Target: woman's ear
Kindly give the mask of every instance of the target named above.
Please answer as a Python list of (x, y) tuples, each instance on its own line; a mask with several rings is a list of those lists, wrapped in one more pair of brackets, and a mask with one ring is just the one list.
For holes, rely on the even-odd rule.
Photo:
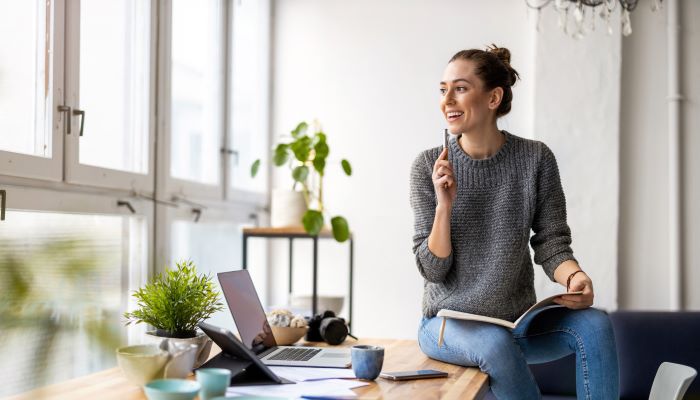
[(503, 97), (503, 88), (499, 87), (495, 87), (491, 92), (489, 100), (489, 109), (497, 110), (500, 105), (501, 101)]

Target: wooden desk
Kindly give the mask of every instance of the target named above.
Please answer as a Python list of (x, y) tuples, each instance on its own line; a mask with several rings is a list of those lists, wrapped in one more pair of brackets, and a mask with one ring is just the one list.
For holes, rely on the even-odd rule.
[[(347, 340), (343, 346), (351, 346), (357, 344), (371, 344), (385, 347), (384, 371), (428, 369), (436, 369), (449, 372), (449, 378), (443, 378), (396, 382), (386, 380), (379, 378), (368, 386), (354, 389), (360, 399), (481, 399), (488, 390), (488, 376), (475, 368), (467, 368), (444, 363), (430, 359), (421, 352), (415, 340), (368, 339), (358, 341)], [(146, 398), (141, 388), (128, 383), (119, 368), (113, 368), (108, 370), (39, 389), (9, 398), (13, 400), (46, 399), (107, 399), (142, 400)]]

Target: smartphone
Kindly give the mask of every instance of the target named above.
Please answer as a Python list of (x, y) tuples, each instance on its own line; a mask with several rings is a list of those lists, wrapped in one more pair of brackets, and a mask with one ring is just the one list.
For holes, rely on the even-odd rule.
[(449, 373), (445, 372), (436, 370), (416, 370), (412, 371), (388, 372), (383, 372), (379, 375), (381, 378), (398, 381), (403, 380), (423, 379), (428, 378), (434, 378), (447, 377)]

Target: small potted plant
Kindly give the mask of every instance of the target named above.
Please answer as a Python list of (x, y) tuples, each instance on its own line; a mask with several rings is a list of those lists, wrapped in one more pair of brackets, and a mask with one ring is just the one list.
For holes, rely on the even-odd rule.
[[(323, 195), (323, 181), (326, 165), (326, 160), (330, 152), (325, 133), (321, 130), (319, 124), (315, 123), (313, 129), (313, 134), (309, 135), (309, 125), (305, 122), (300, 122), (291, 133), (291, 141), (278, 143), (273, 152), (273, 164), (279, 167), (288, 166), (294, 183), (291, 191), (287, 190), (274, 190), (272, 197), (272, 226), (283, 226), (289, 221), (296, 224), (300, 223), (309, 235), (318, 235), (324, 225), (324, 215), (328, 211), (324, 208)], [(333, 216), (330, 220), (333, 236), (339, 243), (349, 239), (350, 232), (347, 220), (341, 216)], [(352, 175), (352, 168), (348, 160), (342, 159), (340, 165), (347, 176)], [(255, 177), (259, 169), (261, 161), (257, 158), (251, 166), (251, 175)], [(280, 213), (288, 215), (279, 219)], [(282, 205), (279, 200), (286, 199)]]
[(123, 313), (127, 325), (134, 323), (146, 323), (156, 329), (146, 333), (161, 342), (161, 347), (167, 348), (174, 344), (181, 344), (192, 343), (198, 346), (198, 355), (194, 366), (195, 368), (204, 363), (208, 357), (211, 346), (211, 340), (202, 332), (197, 330), (198, 324), (208, 318), (214, 313), (223, 309), (219, 294), (216, 290), (210, 276), (197, 274), (195, 264), (191, 261), (176, 262), (176, 269), (172, 269), (160, 274), (144, 287), (134, 292), (133, 296), (137, 299), (138, 309), (132, 312)]

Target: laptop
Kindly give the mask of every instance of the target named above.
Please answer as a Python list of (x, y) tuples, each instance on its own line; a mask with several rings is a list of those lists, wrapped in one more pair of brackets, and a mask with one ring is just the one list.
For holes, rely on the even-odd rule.
[(231, 313), (237, 327), (242, 342), (249, 349), (266, 365), (279, 366), (325, 367), (334, 368), (348, 368), (351, 364), (351, 358), (349, 349), (311, 347), (301, 346), (277, 346), (276, 342), (251, 278), (247, 270), (218, 273), (217, 275)]

